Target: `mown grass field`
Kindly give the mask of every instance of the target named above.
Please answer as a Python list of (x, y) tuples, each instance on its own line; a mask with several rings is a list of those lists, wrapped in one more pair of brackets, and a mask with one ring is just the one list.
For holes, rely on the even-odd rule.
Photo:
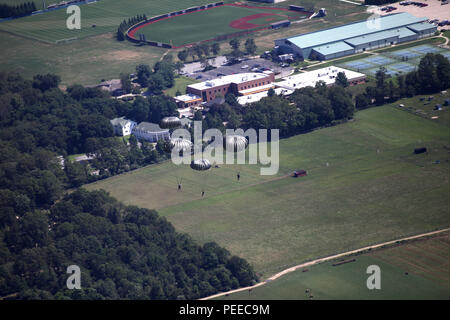
[[(147, 46), (136, 46), (128, 41), (118, 42), (115, 38), (115, 31), (122, 20), (139, 13), (146, 13), (148, 17), (186, 7), (212, 2), (201, 0), (154, 0), (150, 1), (138, 0), (121, 1), (117, 0), (102, 0), (96, 3), (81, 6), (82, 30), (67, 30), (65, 9), (52, 12), (50, 16), (43, 15), (23, 18), (0, 23), (0, 42), (2, 46), (0, 57), (0, 71), (16, 71), (29, 78), (36, 74), (57, 73), (62, 79), (62, 86), (77, 83), (88, 85), (99, 83), (101, 79), (117, 78), (122, 73), (133, 73), (137, 64), (144, 63), (152, 65), (167, 51), (158, 48)], [(364, 7), (357, 6), (333, 0), (315, 0), (316, 7), (326, 7), (330, 14), (324, 19), (315, 19), (292, 25), (286, 29), (275, 31), (268, 30), (254, 34), (259, 53), (272, 48), (275, 39), (285, 36), (318, 30), (334, 24), (346, 23), (365, 18)], [(222, 54), (231, 51), (227, 40), (221, 44)], [(301, 0), (290, 0), (279, 5), (286, 6), (290, 4), (302, 4)], [(59, 39), (76, 38), (74, 41), (54, 43)], [(95, 29), (90, 26), (96, 24)], [(177, 56), (175, 50), (172, 55)], [(93, 16), (97, 11), (97, 17)]]
[(86, 85), (99, 83), (103, 79), (110, 79), (119, 78), (120, 73), (133, 73), (137, 65), (143, 63), (151, 65), (158, 61), (165, 50), (159, 48), (147, 46), (143, 47), (135, 46), (129, 43), (116, 41), (111, 33), (83, 39), (65, 44), (50, 44), (21, 38), (11, 34), (0, 32), (0, 41), (3, 45), (0, 56), (0, 71), (14, 71), (20, 73), (23, 77), (30, 78), (37, 74), (55, 73), (61, 77), (63, 85), (67, 86), (76, 83)]
[[(218, 298), (225, 300), (231, 299), (236, 300), (281, 300), (360, 299), (400, 299), (404, 300), (413, 299), (450, 299), (450, 234), (446, 233), (430, 239), (414, 241), (403, 245), (382, 249), (361, 255), (345, 258), (345, 260), (356, 259), (356, 261), (337, 266), (333, 266), (338, 260), (317, 265), (307, 268), (307, 272), (300, 270), (286, 275), (261, 287), (255, 288), (250, 292), (245, 291)], [(369, 275), (366, 271), (369, 265), (376, 265), (380, 267), (381, 273), (381, 290), (368, 290), (366, 284)]]
[[(247, 30), (233, 28), (230, 23), (238, 19), (257, 14), (275, 14), (266, 17), (248, 21), (248, 22), (259, 26), (270, 25), (270, 23), (288, 19), (288, 17), (299, 19), (306, 16), (299, 12), (280, 10), (227, 6), (221, 6), (210, 9), (173, 17), (147, 25), (137, 31), (135, 36), (137, 39), (139, 34), (144, 34), (148, 40), (167, 43), (178, 46), (194, 43), (199, 41), (213, 39), (217, 37)], [(264, 19), (274, 19), (269, 22)]]
[[(401, 104), (405, 106), (400, 108), (407, 111), (431, 120), (438, 123), (445, 125), (450, 126), (450, 106), (444, 106), (446, 100), (450, 99), (450, 92), (447, 91), (446, 93), (440, 93), (432, 95), (433, 99), (429, 100), (430, 95), (423, 95), (417, 96), (410, 98), (405, 98), (398, 101), (397, 106)], [(436, 110), (435, 105), (440, 104), (443, 108), (440, 110)]]
[(164, 94), (169, 96), (174, 97), (178, 91), (182, 93), (180, 94), (185, 94), (187, 86), (191, 84), (197, 83), (198, 81), (191, 78), (182, 76), (179, 76), (175, 78), (175, 83), (173, 87), (168, 89), (164, 91)]
[(81, 10), (81, 30), (69, 30), (66, 26), (66, 21), (69, 16), (66, 12), (66, 9), (62, 9), (0, 23), (0, 30), (10, 32), (20, 36), (39, 40), (52, 43), (59, 40), (76, 38), (79, 39), (89, 36), (102, 34), (115, 31), (122, 21), (138, 14), (145, 14), (149, 17), (177, 10), (208, 3), (211, 1), (203, 0), (154, 0), (150, 1), (142, 0), (129, 0), (125, 1), (117, 0), (103, 0), (93, 3), (79, 5)]
[[(263, 277), (304, 261), (377, 243), (448, 226), (450, 222), (448, 214), (450, 128), (397, 109), (394, 104), (358, 112), (352, 122), (285, 139), (280, 142), (280, 169), (277, 177), (260, 176), (257, 166), (244, 166), (240, 183), (237, 182), (232, 168), (223, 167), (212, 170), (205, 180), (195, 175), (187, 166), (177, 169), (186, 176), (182, 192), (176, 192), (176, 179), (171, 177), (174, 169), (166, 164), (149, 167), (86, 186), (89, 190), (103, 188), (125, 203), (156, 209), (181, 231), (187, 233), (200, 242), (215, 241), (235, 254), (246, 258)], [(296, 169), (308, 169), (308, 176), (301, 178), (282, 177)], [(430, 149), (429, 154), (413, 155), (413, 148), (425, 145)], [(200, 196), (200, 183), (206, 183), (206, 196), (202, 200)]]

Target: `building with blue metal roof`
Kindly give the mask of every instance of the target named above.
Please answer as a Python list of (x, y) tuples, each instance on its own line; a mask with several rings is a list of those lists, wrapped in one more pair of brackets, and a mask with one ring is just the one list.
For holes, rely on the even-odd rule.
[(405, 12), (393, 14), (340, 26), (282, 39), (276, 40), (275, 44), (280, 54), (292, 53), (299, 59), (309, 58), (310, 59), (327, 60), (344, 56), (368, 50), (404, 42), (414, 40), (433, 35), (437, 28), (434, 24), (428, 23), (427, 17), (419, 18)]

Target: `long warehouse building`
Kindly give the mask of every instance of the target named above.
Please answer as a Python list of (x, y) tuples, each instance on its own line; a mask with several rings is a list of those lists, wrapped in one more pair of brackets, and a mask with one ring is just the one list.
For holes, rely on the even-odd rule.
[(419, 18), (408, 13), (404, 12), (379, 17), (375, 19), (362, 21), (323, 30), (300, 35), (292, 37), (275, 40), (275, 45), (279, 54), (292, 54), (298, 59), (328, 60), (369, 50), (409, 41), (415, 40), (433, 35), (437, 29), (435, 25), (429, 23), (427, 17)]

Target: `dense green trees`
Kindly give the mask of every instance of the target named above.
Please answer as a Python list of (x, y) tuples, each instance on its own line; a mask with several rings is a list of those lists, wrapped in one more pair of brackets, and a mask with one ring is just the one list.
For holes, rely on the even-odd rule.
[(36, 11), (36, 7), (34, 2), (25, 2), (18, 5), (14, 5), (0, 4), (0, 18), (17, 17), (18, 17), (31, 14), (32, 12)]
[(150, 93), (154, 95), (161, 95), (163, 90), (174, 86), (174, 77), (175, 65), (172, 56), (166, 55), (163, 60), (158, 62), (154, 65), (153, 70), (147, 65), (143, 64), (136, 66), (137, 82), (143, 87), (147, 87)]
[(253, 38), (248, 38), (245, 43), (246, 52), (251, 55), (254, 55), (256, 53), (257, 47)]
[(422, 58), (416, 71), (413, 71), (405, 75), (401, 75), (394, 79), (388, 77), (384, 68), (380, 68), (376, 74), (376, 85), (367, 87), (365, 93), (356, 96), (356, 108), (365, 108), (373, 102), (378, 105), (394, 101), (400, 98), (407, 97), (411, 97), (418, 94), (429, 94), (441, 91), (450, 87), (450, 61), (440, 54), (435, 54), (429, 53)]
[(275, 95), (264, 98), (258, 102), (251, 104), (244, 109), (243, 114), (243, 127), (258, 129), (262, 128), (273, 129), (280, 129), (280, 136), (284, 137), (296, 134), (310, 130), (314, 128), (331, 124), (334, 120), (344, 120), (353, 116), (354, 110), (354, 106), (350, 94), (343, 88), (339, 86), (328, 88), (323, 83), (319, 83), (315, 88), (309, 87), (298, 89), (287, 99), (282, 98)]
[(129, 28), (134, 25), (142, 21), (148, 20), (145, 14), (142, 15), (138, 15), (123, 21), (119, 26), (117, 30), (116, 37), (117, 35), (117, 40), (122, 41), (126, 40), (126, 34)]
[[(170, 99), (164, 96), (152, 96), (147, 99), (137, 98), (133, 105), (113, 99), (99, 89), (70, 86), (65, 94), (57, 87), (59, 79), (53, 75), (37, 76), (32, 81), (23, 79), (15, 73), (0, 73), (0, 297), (9, 296), (20, 299), (114, 299), (118, 298), (141, 299), (194, 299), (223, 290), (227, 290), (254, 282), (256, 277), (250, 266), (214, 244), (198, 245), (185, 235), (176, 233), (172, 225), (154, 211), (122, 205), (102, 191), (96, 192), (76, 190), (69, 195), (64, 195), (66, 189), (80, 186), (99, 177), (105, 177), (133, 169), (160, 160), (164, 152), (145, 142), (139, 144), (133, 136), (127, 141), (114, 136), (108, 119), (119, 116), (140, 117), (148, 121), (173, 114), (176, 107)], [(82, 290), (66, 290), (66, 268), (73, 264), (80, 265), (82, 272)], [(59, 156), (80, 152), (96, 155), (88, 164), (61, 160)]]
[[(123, 205), (107, 195), (104, 191), (87, 192), (81, 189), (66, 196), (47, 212), (35, 210), (16, 217), (8, 217), (7, 209), (0, 211), (0, 297), (15, 293), (19, 299), (124, 299), (194, 299), (217, 292), (252, 284), (256, 279), (254, 272), (245, 260), (233, 256), (226, 250), (213, 243), (209, 243), (199, 246), (187, 236), (176, 232), (171, 224), (152, 210)], [(82, 290), (68, 290), (65, 284), (67, 277), (66, 268), (73, 264), (81, 266)]]

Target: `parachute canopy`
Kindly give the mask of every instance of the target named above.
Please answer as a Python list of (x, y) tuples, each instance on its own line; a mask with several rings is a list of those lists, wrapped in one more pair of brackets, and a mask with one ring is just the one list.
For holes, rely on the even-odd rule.
[(180, 151), (187, 152), (191, 150), (192, 146), (192, 142), (186, 139), (178, 138), (174, 138), (170, 140), (170, 149), (178, 152)]
[(193, 170), (200, 171), (205, 171), (211, 168), (211, 164), (209, 160), (205, 159), (197, 159), (199, 160), (194, 160), (192, 161), (190, 166)]
[(248, 141), (244, 136), (238, 135), (226, 135), (224, 138), (224, 149), (228, 152), (239, 152), (245, 150), (248, 145)]
[(169, 129), (176, 128), (181, 126), (181, 120), (177, 117), (165, 117), (161, 120), (160, 125), (160, 127), (164, 129)]

